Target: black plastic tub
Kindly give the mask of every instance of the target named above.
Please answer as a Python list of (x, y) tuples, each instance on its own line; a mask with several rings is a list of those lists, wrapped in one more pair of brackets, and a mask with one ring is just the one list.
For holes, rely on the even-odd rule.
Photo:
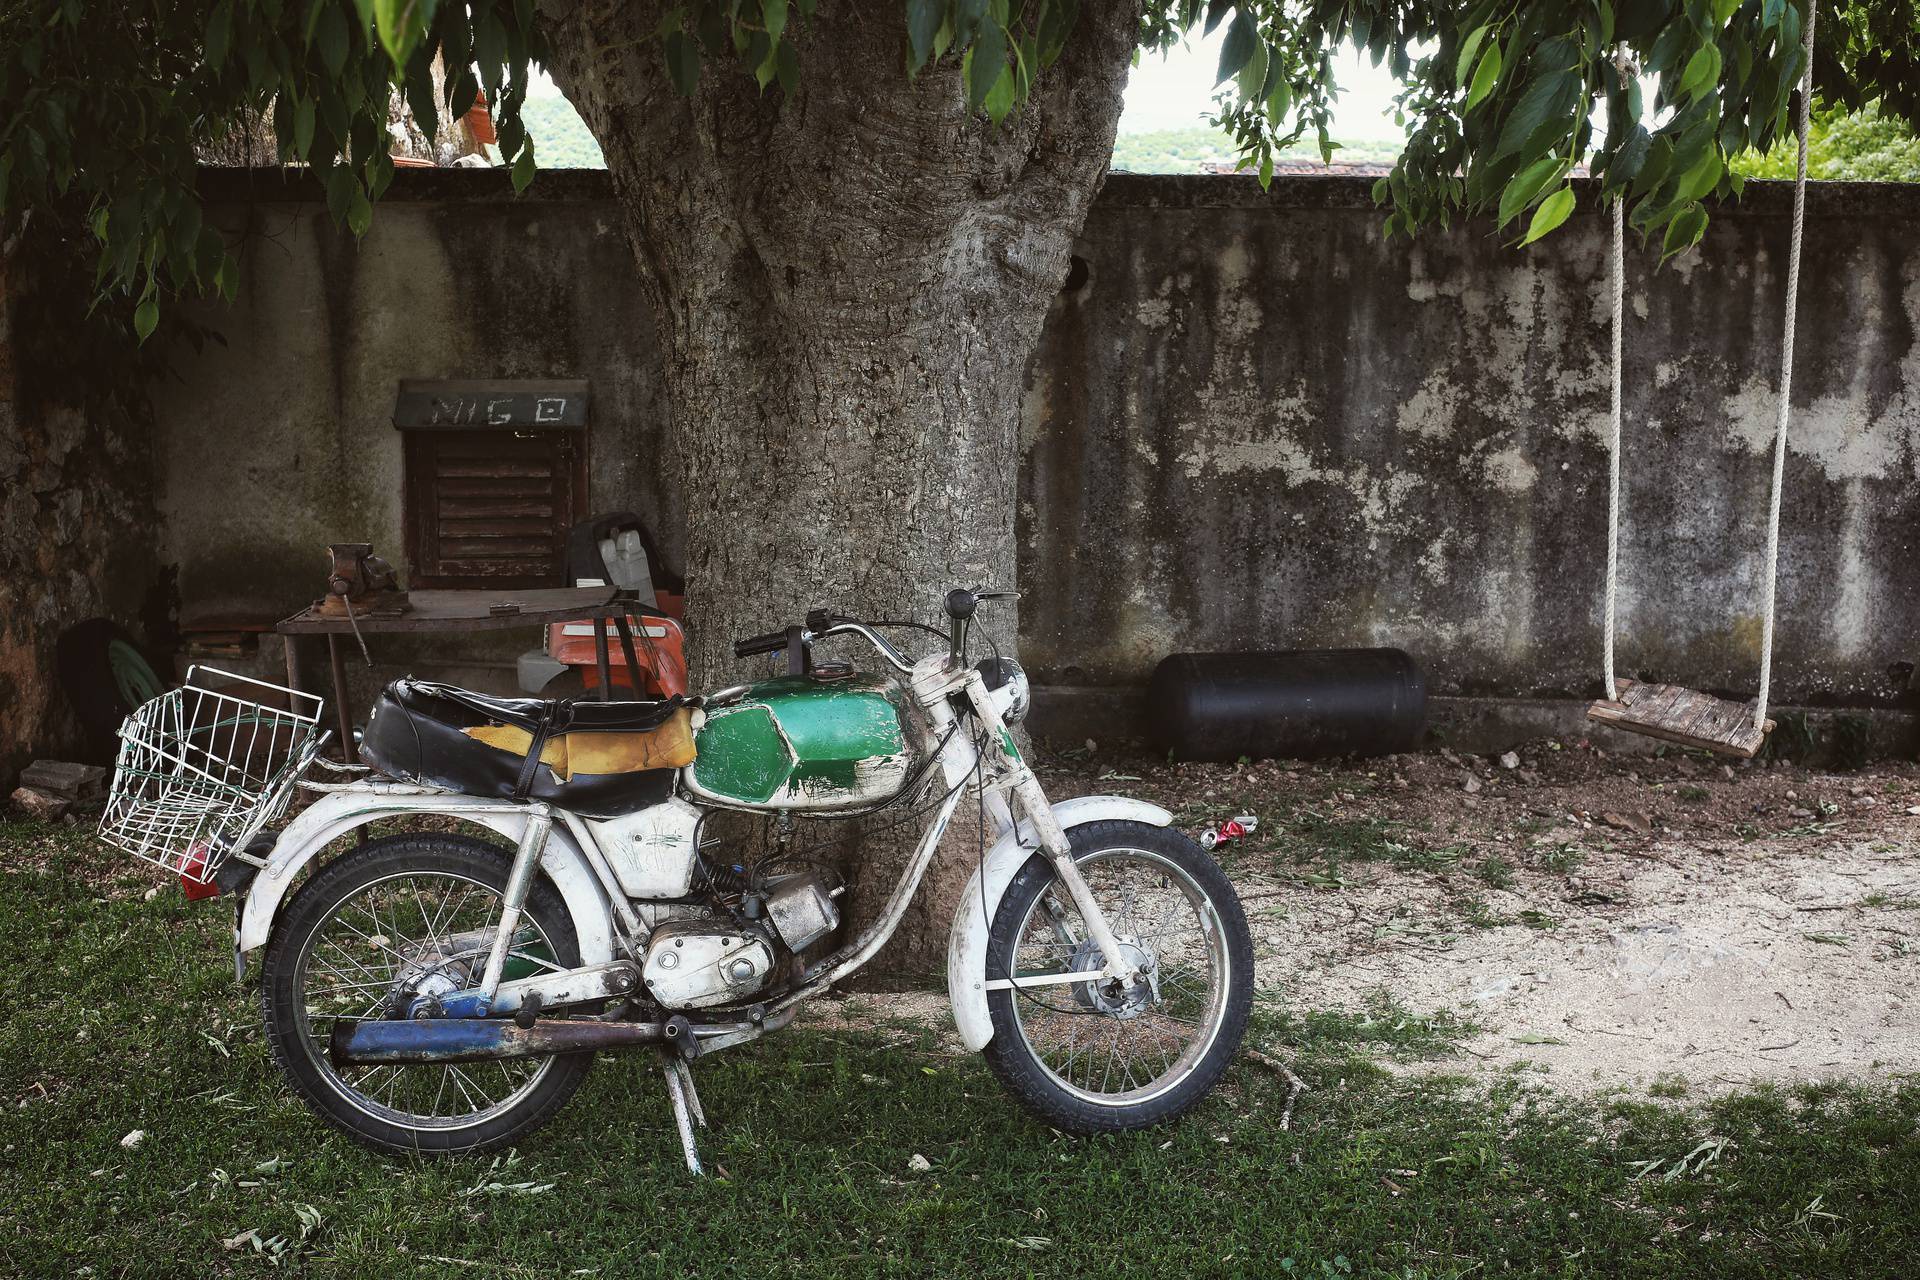
[(1381, 755), (1414, 750), (1421, 744), (1426, 725), (1426, 686), (1420, 666), (1409, 654), (1396, 648), (1173, 654), (1158, 664), (1147, 689), (1147, 719), (1156, 744), (1177, 760), (1232, 761), (1244, 758), (1310, 758), (1345, 755)]

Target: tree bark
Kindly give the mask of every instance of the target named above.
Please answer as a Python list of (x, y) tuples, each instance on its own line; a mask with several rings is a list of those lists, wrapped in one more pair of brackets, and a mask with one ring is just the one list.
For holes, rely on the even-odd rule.
[[(686, 502), (690, 665), (697, 685), (734, 675), (733, 639), (799, 622), (812, 605), (867, 617), (934, 621), (948, 587), (1013, 585), (1016, 430), (1027, 362), (1109, 158), (1138, 21), (1136, 4), (1085, 5), (1061, 59), (1036, 82), (1031, 100), (998, 128), (968, 108), (953, 60), (907, 79), (904, 11), (898, 3), (827, 3), (795, 36), (802, 77), (794, 94), (759, 90), (732, 59), (709, 59), (691, 99), (670, 85), (658, 39), (659, 6), (622, 0), (547, 0), (555, 78), (601, 144), (659, 328), (674, 470)], [(891, 952), (895, 969), (929, 970), (944, 957), (946, 923), (975, 853), (956, 831)], [(857, 906), (875, 912), (899, 870), (899, 843), (868, 841), (850, 870)], [(982, 619), (1006, 646), (1018, 632), (1011, 607)]]

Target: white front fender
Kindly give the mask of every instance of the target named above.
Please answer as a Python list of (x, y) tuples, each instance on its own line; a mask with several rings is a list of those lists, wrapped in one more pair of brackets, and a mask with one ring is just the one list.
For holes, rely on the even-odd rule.
[[(1038, 848), (1038, 839), (1030, 821), (1024, 820), (994, 843), (968, 884), (953, 921), (948, 958), (949, 992), (959, 1036), (969, 1050), (978, 1052), (991, 1041), (993, 1034), (985, 987), (988, 932), (1001, 899), (1012, 879)], [(1105, 819), (1135, 821), (1162, 827), (1172, 824), (1172, 814), (1157, 805), (1125, 797), (1093, 796), (1064, 800), (1050, 807), (1063, 830)]]
[[(383, 794), (370, 790), (331, 792), (305, 810), (280, 833), (269, 860), (251, 882), (236, 930), (236, 971), (240, 970), (245, 954), (267, 942), (282, 900), (303, 868), (335, 839), (378, 819), (406, 814), (448, 816), (482, 825), (517, 843), (527, 821), (527, 809), (511, 801), (482, 799), (446, 794)], [(584, 966), (612, 961), (612, 916), (609, 902), (586, 858), (562, 822), (553, 823), (540, 865), (561, 894), (573, 921)]]

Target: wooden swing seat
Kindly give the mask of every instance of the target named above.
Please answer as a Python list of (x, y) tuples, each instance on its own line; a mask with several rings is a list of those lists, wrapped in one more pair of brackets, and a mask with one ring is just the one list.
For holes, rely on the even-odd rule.
[(1754, 704), (1733, 702), (1679, 686), (1617, 680), (1617, 699), (1594, 701), (1587, 710), (1588, 718), (1620, 729), (1741, 758), (1752, 758), (1760, 749), (1776, 722), (1769, 719), (1761, 729), (1754, 725)]

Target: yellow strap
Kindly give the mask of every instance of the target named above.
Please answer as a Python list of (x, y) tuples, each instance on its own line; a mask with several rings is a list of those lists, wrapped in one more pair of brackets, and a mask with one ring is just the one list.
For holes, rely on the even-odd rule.
[[(689, 709), (680, 708), (663, 724), (654, 730), (628, 733), (573, 733), (548, 738), (540, 757), (560, 781), (569, 781), (575, 774), (598, 775), (682, 767), (692, 763), (696, 756)], [(463, 733), (490, 747), (523, 758), (531, 743), (531, 733), (515, 726), (491, 725), (466, 728)]]

